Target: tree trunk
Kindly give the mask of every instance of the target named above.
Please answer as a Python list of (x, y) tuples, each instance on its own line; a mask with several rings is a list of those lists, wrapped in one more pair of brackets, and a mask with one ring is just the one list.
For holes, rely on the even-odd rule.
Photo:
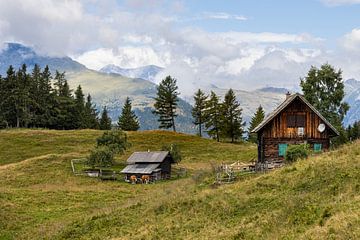
[(201, 122), (199, 125), (199, 136), (202, 137), (202, 133)]
[(173, 131), (176, 132), (175, 123), (174, 119), (174, 115), (172, 115), (172, 121)]

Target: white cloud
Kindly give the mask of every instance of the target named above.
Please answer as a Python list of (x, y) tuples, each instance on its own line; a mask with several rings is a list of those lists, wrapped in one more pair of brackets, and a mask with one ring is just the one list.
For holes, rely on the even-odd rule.
[(343, 46), (347, 51), (352, 52), (360, 53), (360, 29), (354, 29), (349, 33), (348, 33), (342, 38), (341, 42)]
[(325, 5), (330, 6), (336, 6), (347, 5), (360, 4), (360, 0), (321, 0)]
[(231, 14), (224, 12), (203, 12), (200, 17), (197, 18), (200, 19), (212, 19), (229, 20), (234, 20), (243, 21), (247, 20), (247, 17), (241, 15)]

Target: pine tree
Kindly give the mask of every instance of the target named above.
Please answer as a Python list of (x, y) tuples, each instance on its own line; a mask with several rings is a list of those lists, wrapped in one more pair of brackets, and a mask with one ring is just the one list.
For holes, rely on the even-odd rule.
[(242, 120), (242, 108), (240, 108), (240, 105), (236, 99), (236, 97), (232, 89), (229, 89), (224, 98), (224, 101), (222, 105), (223, 119), (223, 121), (221, 127), (221, 133), (225, 136), (232, 139), (231, 140), (232, 143), (236, 140), (242, 137), (242, 136), (244, 132), (243, 128), (245, 124)]
[(92, 104), (91, 94), (88, 94), (86, 104), (85, 102), (84, 117), (84, 128), (94, 129), (98, 129), (99, 127), (98, 112), (97, 114), (96, 106)]
[(204, 92), (201, 91), (201, 89), (198, 89), (194, 96), (194, 102), (195, 102), (194, 106), (192, 110), (192, 115), (194, 119), (194, 124), (197, 125), (198, 125), (199, 131), (199, 135), (201, 138), (202, 134), (202, 126), (206, 120), (205, 119), (204, 112), (206, 108), (206, 103), (208, 96), (206, 96)]
[(122, 109), (122, 112), (118, 120), (118, 126), (121, 130), (128, 131), (137, 131), (140, 127), (137, 116), (135, 114), (132, 110), (132, 108), (131, 101), (129, 97), (127, 97), (124, 105)]
[(108, 115), (108, 112), (106, 107), (104, 107), (102, 113), (100, 120), (100, 125), (99, 123), (100, 130), (110, 130), (111, 128), (111, 119)]
[(206, 105), (206, 109), (204, 113), (205, 119), (206, 119), (205, 126), (209, 135), (210, 136), (214, 138), (219, 142), (220, 140), (220, 135), (222, 107), (219, 101), (219, 97), (212, 91), (211, 91), (209, 100), (207, 100)]
[(257, 108), (257, 110), (252, 118), (250, 122), (250, 125), (248, 131), (249, 132), (248, 141), (256, 143), (255, 142), (257, 141), (256, 134), (250, 132), (254, 129), (263, 121), (265, 117), (265, 113), (261, 105)]
[(3, 90), (1, 106), (2, 113), (4, 120), (9, 127), (15, 127), (16, 125), (16, 118), (15, 99), (16, 101), (15, 95), (11, 94), (17, 90), (15, 90), (17, 86), (16, 83), (16, 74), (13, 67), (10, 65), (7, 71), (7, 75), (6, 76), (3, 80), (2, 82)]
[(176, 84), (176, 79), (171, 77), (172, 76), (168, 76), (164, 79), (163, 79), (157, 88), (157, 96), (155, 99), (155, 103), (154, 105), (155, 109), (154, 113), (159, 116), (160, 128), (164, 128), (167, 129), (172, 127), (174, 132), (176, 131), (175, 124), (175, 117), (177, 116), (176, 111), (179, 93), (177, 92), (178, 88)]
[(57, 112), (55, 94), (51, 84), (52, 77), (48, 66), (47, 65), (41, 73), (40, 72), (40, 77), (38, 87), (39, 96), (38, 101), (38, 112), (36, 116), (36, 126), (40, 127), (44, 127), (51, 128), (55, 125)]

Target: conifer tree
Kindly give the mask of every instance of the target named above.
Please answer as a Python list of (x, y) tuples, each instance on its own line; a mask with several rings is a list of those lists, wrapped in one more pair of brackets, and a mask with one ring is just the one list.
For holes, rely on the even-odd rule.
[(254, 129), (263, 121), (265, 117), (265, 113), (261, 105), (257, 108), (257, 110), (252, 118), (250, 122), (250, 125), (248, 130), (249, 134), (248, 137), (248, 141), (256, 143), (255, 142), (257, 141), (256, 136), (256, 134), (250, 132)]
[(108, 112), (106, 107), (104, 107), (102, 113), (100, 120), (99, 126), (100, 128), (100, 130), (110, 130), (111, 128), (111, 119), (108, 115)]
[(154, 113), (159, 116), (159, 120), (160, 124), (159, 128), (163, 128), (167, 129), (169, 128), (173, 128), (173, 131), (176, 131), (175, 124), (175, 117), (177, 116), (176, 111), (179, 93), (177, 92), (178, 88), (176, 84), (176, 79), (171, 77), (172, 76), (168, 76), (164, 79), (163, 79), (157, 88), (157, 96), (155, 99), (155, 103), (154, 105), (155, 109)]
[(201, 89), (197, 89), (199, 90), (195, 93), (194, 98), (195, 103), (193, 108), (192, 110), (192, 114), (194, 121), (193, 123), (198, 126), (199, 132), (200, 133), (198, 133), (201, 138), (202, 134), (202, 125), (204, 124), (205, 120), (204, 112), (206, 108), (206, 102), (208, 97), (206, 96), (204, 92), (201, 91)]
[(220, 131), (222, 118), (221, 116), (222, 112), (222, 108), (220, 103), (219, 101), (219, 97), (212, 91), (211, 91), (209, 100), (206, 101), (206, 109), (204, 113), (205, 119), (206, 119), (205, 126), (209, 135), (215, 139), (219, 142), (220, 140)]
[(76, 120), (75, 127), (78, 128), (85, 128), (85, 121), (84, 117), (85, 109), (85, 101), (83, 92), (81, 86), (79, 85), (75, 92), (75, 116)]
[(222, 105), (222, 110), (223, 114), (222, 115), (223, 119), (221, 127), (221, 134), (229, 138), (230, 138), (232, 143), (236, 140), (242, 137), (242, 136), (244, 132), (243, 128), (245, 124), (242, 120), (242, 108), (240, 108), (240, 104), (239, 103), (236, 99), (236, 97), (232, 89), (229, 89), (224, 98), (224, 101)]
[(340, 132), (340, 136), (334, 141), (335, 145), (342, 143), (346, 137), (346, 134), (342, 124), (345, 115), (349, 108), (348, 104), (342, 101), (345, 95), (344, 86), (342, 79), (342, 69), (336, 70), (329, 64), (327, 63), (322, 65), (319, 69), (313, 66), (310, 69), (306, 77), (301, 79), (300, 85), (306, 99)]
[(92, 102), (91, 96), (92, 95), (88, 94), (86, 104), (85, 102), (84, 117), (84, 128), (94, 129), (98, 129), (99, 127), (98, 113), (97, 112), (96, 107)]
[(138, 119), (134, 112), (132, 110), (132, 106), (131, 101), (129, 97), (127, 97), (123, 107), (121, 115), (119, 117), (118, 122), (118, 126), (121, 130), (128, 131), (137, 131), (140, 127)]

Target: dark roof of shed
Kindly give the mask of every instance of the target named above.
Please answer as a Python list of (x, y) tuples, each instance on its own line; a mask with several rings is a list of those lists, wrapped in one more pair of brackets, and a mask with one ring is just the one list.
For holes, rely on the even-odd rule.
[(274, 118), (282, 111), (292, 102), (296, 99), (298, 98), (304, 102), (314, 113), (318, 115), (323, 122), (338, 136), (339, 132), (324, 118), (319, 111), (315, 109), (315, 107), (310, 104), (301, 94), (297, 93), (290, 95), (282, 104), (281, 104), (271, 113), (255, 128), (252, 131), (252, 133), (256, 133), (262, 129), (264, 127)]
[(132, 163), (160, 163), (164, 161), (165, 159), (169, 154), (169, 152), (167, 151), (155, 151), (151, 152), (135, 152), (128, 158), (127, 163), (131, 164)]
[(159, 163), (153, 164), (145, 163), (142, 163), (138, 164), (131, 164), (126, 166), (121, 172), (121, 173), (130, 174), (152, 174), (154, 171), (159, 170), (158, 168), (160, 164)]

